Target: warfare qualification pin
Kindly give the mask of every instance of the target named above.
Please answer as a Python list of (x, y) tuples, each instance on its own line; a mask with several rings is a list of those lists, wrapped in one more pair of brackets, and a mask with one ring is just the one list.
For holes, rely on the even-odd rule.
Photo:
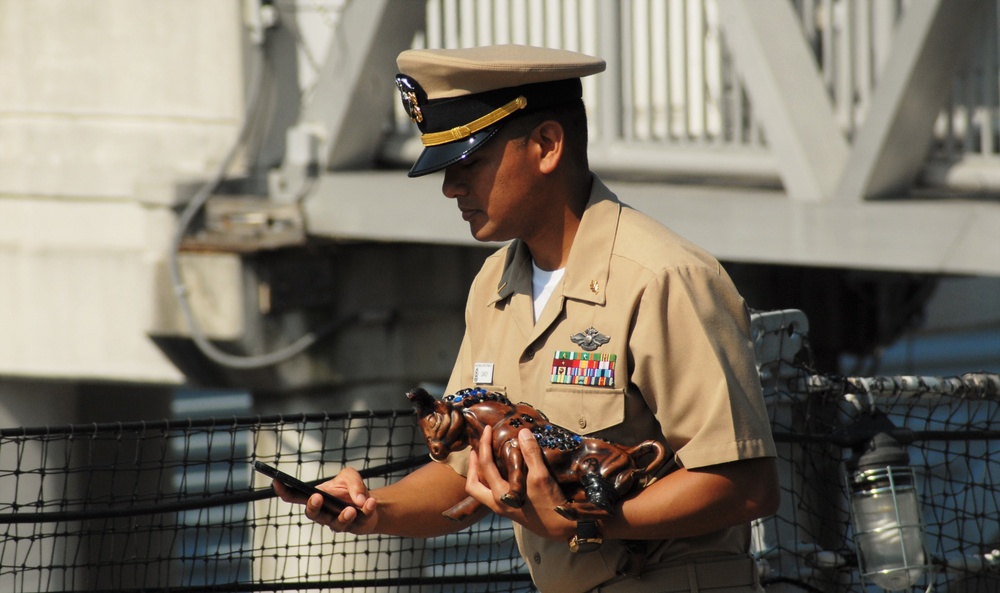
[(571, 341), (579, 346), (585, 351), (593, 351), (597, 349), (601, 346), (609, 342), (611, 338), (601, 333), (592, 326), (583, 332), (577, 333), (570, 337)]

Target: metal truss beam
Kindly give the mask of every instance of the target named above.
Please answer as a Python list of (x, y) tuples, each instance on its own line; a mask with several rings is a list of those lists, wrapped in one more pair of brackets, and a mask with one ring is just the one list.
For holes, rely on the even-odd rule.
[(848, 156), (848, 145), (837, 123), (832, 106), (815, 61), (801, 31), (792, 3), (787, 0), (721, 0), (718, 4), (721, 23), (734, 60), (753, 103), (754, 110), (761, 122), (788, 195), (795, 200), (817, 201), (827, 199), (833, 194)]
[(414, 35), (424, 27), (425, 9), (423, 0), (366, 0), (349, 2), (342, 14), (317, 79), (317, 84), (296, 125), (289, 130), (288, 149), (282, 168), (285, 184), (294, 194), (294, 188), (302, 183), (304, 169), (315, 166), (320, 170), (371, 167), (383, 138), (383, 129), (395, 95), (393, 85), (396, 55), (412, 46)]
[(967, 56), (979, 21), (986, 12), (987, 0), (923, 0), (909, 4), (898, 25), (889, 57), (880, 75), (870, 108), (856, 136), (836, 195), (838, 199), (874, 198), (907, 192), (924, 167), (933, 136), (933, 128), (937, 115), (945, 105), (952, 90), (950, 83), (957, 67)]
[(854, 139), (849, 143), (840, 129), (818, 69), (803, 35), (794, 34), (802, 29), (789, 0), (720, 0), (718, 5), (724, 32), (773, 152), (788, 196), (794, 200), (863, 200), (907, 192), (923, 168), (931, 144), (934, 122), (951, 91), (949, 81), (969, 50), (977, 20), (986, 12), (988, 0), (925, 0), (909, 3), (893, 35), (891, 53), (878, 77), (874, 99)]

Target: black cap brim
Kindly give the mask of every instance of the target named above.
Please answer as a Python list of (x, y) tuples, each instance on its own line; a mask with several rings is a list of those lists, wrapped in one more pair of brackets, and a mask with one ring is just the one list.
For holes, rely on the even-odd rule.
[(435, 146), (425, 147), (409, 171), (408, 177), (417, 177), (439, 171), (461, 160), (482, 146), (489, 140), (502, 128), (504, 124), (500, 123), (479, 131), (461, 140)]

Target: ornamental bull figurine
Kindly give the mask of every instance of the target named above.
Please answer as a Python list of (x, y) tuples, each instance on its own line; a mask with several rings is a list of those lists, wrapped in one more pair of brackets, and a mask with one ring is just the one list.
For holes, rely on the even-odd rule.
[[(603, 439), (584, 437), (552, 424), (540, 411), (525, 403), (513, 404), (504, 395), (479, 388), (463, 390), (438, 400), (421, 388), (415, 388), (406, 395), (416, 406), (419, 424), (428, 445), (432, 458), (439, 461), (469, 445), (478, 449), (484, 426), (492, 426), (494, 460), (500, 473), (510, 484), (509, 491), (500, 498), (508, 506), (519, 509), (524, 503), (526, 466), (516, 440), (521, 427), (530, 429), (539, 443), (547, 466), (567, 498), (567, 502), (555, 508), (561, 515), (571, 520), (603, 518), (613, 514), (616, 504), (635, 487), (647, 485), (667, 459), (667, 451), (663, 444), (653, 440), (644, 441), (632, 447), (625, 447)], [(481, 504), (473, 498), (469, 497), (443, 513), (449, 519), (460, 520), (472, 514)], [(650, 454), (654, 457), (644, 466), (638, 466), (637, 460)]]

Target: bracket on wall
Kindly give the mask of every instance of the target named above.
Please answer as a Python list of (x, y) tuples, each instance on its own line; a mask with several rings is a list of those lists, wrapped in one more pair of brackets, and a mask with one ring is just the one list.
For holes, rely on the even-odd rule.
[(278, 203), (259, 196), (214, 196), (205, 203), (203, 226), (183, 240), (180, 247), (185, 251), (220, 251), (242, 253), (248, 253), (306, 244), (303, 215), (296, 203)]

